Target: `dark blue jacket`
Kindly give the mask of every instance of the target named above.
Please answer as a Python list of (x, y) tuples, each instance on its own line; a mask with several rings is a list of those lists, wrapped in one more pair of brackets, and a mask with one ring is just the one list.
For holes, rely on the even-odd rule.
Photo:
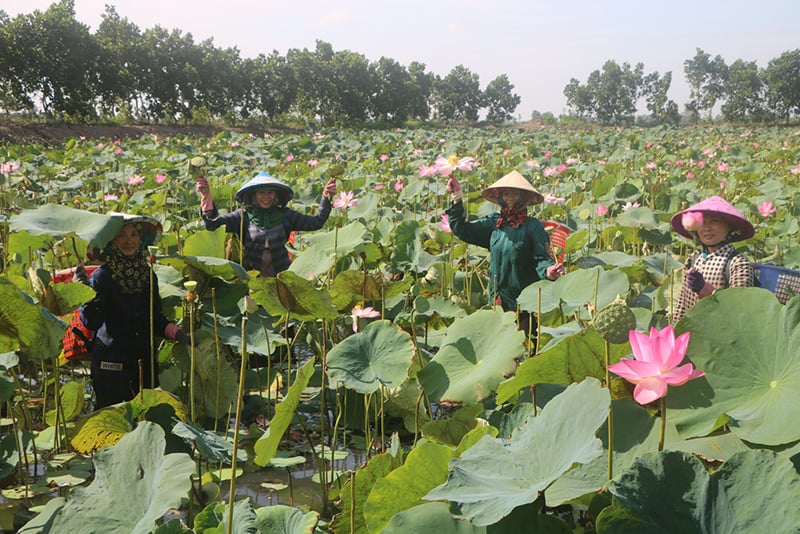
[[(95, 331), (92, 356), (92, 375), (93, 381), (101, 379), (132, 381), (138, 391), (138, 360), (142, 359), (144, 384), (146, 388), (152, 387), (150, 383), (150, 327), (151, 319), (149, 290), (134, 294), (124, 294), (118, 284), (112, 279), (111, 272), (107, 265), (102, 265), (90, 276), (89, 285), (96, 291), (96, 297), (81, 307), (81, 317), (83, 322), (90, 330)], [(154, 288), (152, 314), (156, 347), (164, 333), (168, 321), (161, 310), (161, 302), (158, 290), (157, 278), (153, 274), (153, 284)], [(158, 386), (158, 363), (156, 358), (155, 375)]]

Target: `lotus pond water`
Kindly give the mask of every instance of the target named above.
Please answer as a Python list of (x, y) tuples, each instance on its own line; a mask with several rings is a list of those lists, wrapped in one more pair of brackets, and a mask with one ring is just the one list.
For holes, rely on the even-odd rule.
[[(701, 300), (675, 327), (675, 334), (691, 333), (685, 359), (705, 375), (669, 389), (663, 404), (638, 405), (625, 383), (607, 370), (632, 352), (630, 344), (606, 342), (591, 323), (594, 312), (621, 298), (634, 312), (637, 332), (665, 328), (682, 278), (682, 261), (695, 245), (670, 231), (672, 214), (710, 195), (722, 195), (751, 219), (757, 234), (737, 246), (755, 262), (800, 267), (798, 191), (800, 132), (790, 128), (747, 128), (718, 125), (690, 128), (313, 131), (260, 137), (226, 132), (205, 138), (68, 139), (58, 144), (0, 146), (3, 167), (0, 221), (3, 257), (0, 291), (0, 397), (3, 403), (0, 463), (4, 499), (0, 529), (23, 532), (453, 532), (784, 532), (800, 530), (799, 426), (794, 425), (800, 405), (800, 298), (779, 299), (765, 288), (731, 288)], [(111, 211), (156, 216), (165, 228), (154, 262), (166, 314), (192, 333), (191, 349), (165, 341), (159, 349), (161, 387), (112, 408), (94, 412), (84, 364), (63, 361), (60, 344), (70, 312), (93, 296), (87, 286), (57, 281), (57, 272), (85, 261), (87, 246), (113, 237), (121, 222)], [(486, 290), (487, 252), (455, 239), (441, 217), (448, 199), (443, 175), (430, 171), (437, 158), (474, 161), (456, 172), (471, 216), (489, 213), (480, 190), (512, 169), (522, 172), (547, 199), (532, 214), (570, 229), (556, 255), (563, 255), (568, 274), (528, 286), (519, 297), (520, 309), (538, 317), (537, 344), (518, 328), (516, 314), (493, 307)], [(328, 174), (338, 175), (338, 188), (347, 198), (322, 230), (296, 236), (291, 269), (267, 280), (239, 266), (239, 244), (224, 233), (204, 231), (188, 163), (200, 157), (220, 208), (235, 209), (233, 193), (257, 171), (266, 170), (293, 186), (297, 210), (314, 210)], [(186, 282), (196, 282), (197, 299), (187, 299)]]

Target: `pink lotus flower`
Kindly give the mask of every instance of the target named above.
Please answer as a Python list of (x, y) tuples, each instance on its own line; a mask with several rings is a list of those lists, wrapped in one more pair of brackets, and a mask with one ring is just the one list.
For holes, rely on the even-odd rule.
[(418, 175), (420, 177), (427, 177), (436, 176), (438, 173), (438, 168), (435, 166), (420, 165)]
[(230, 148), (236, 148), (240, 147), (240, 143), (236, 141), (234, 141), (230, 143)]
[(598, 216), (602, 216), (601, 217), (606, 215), (608, 211), (608, 207), (607, 206), (603, 204), (599, 204), (596, 209), (595, 212)]
[(504, 149), (502, 152), (503, 157), (504, 156), (508, 155), (510, 151), (508, 149)]
[(319, 163), (320, 162), (316, 159), (309, 159), (307, 163), (309, 167), (316, 167)]
[(682, 214), (681, 221), (685, 229), (690, 232), (699, 230), (703, 223), (703, 212), (690, 212), (692, 211)]
[(694, 173), (688, 171), (686, 175), (687, 179), (693, 179), (695, 177)]
[(452, 232), (451, 228), (449, 224), (449, 217), (446, 213), (441, 216), (441, 220), (439, 224), (438, 222), (438, 227), (442, 230), (447, 233), (451, 233)]
[(346, 210), (350, 207), (354, 207), (358, 205), (358, 198), (354, 198), (354, 193), (352, 190), (347, 192), (341, 192), (339, 197), (333, 201), (333, 207), (341, 209)]
[(390, 157), (386, 154), (381, 154), (379, 157), (380, 161), (384, 162), (388, 160), (389, 158)]
[(403, 190), (404, 188), (404, 184), (399, 177), (398, 177), (393, 187), (394, 187), (395, 191), (399, 192)]
[(632, 203), (629, 201), (624, 205), (621, 207), (622, 211), (626, 211), (632, 208), (639, 207), (640, 207), (640, 203), (636, 202)]
[(293, 161), (294, 159), (294, 155), (290, 153), (286, 157), (286, 161), (289, 162)]
[(123, 153), (123, 149), (118, 147), (114, 149), (114, 154), (117, 155), (121, 154)]
[(18, 171), (19, 169), (19, 162), (15, 161), (9, 161), (0, 165), (0, 173), (2, 174), (9, 175)]
[(800, 174), (800, 163), (798, 163), (798, 165), (790, 170), (790, 173), (796, 175)]
[(380, 312), (371, 307), (362, 308), (361, 306), (357, 305), (351, 311), (351, 315), (353, 322), (353, 332), (356, 333), (358, 332), (358, 318), (374, 318), (380, 316)]
[(645, 166), (646, 169), (651, 170), (655, 169), (657, 168), (657, 164), (654, 162), (648, 162)]
[(718, 164), (718, 171), (721, 172), (725, 172), (728, 170), (729, 166), (730, 165), (726, 162), (722, 162)]
[(720, 187), (724, 189), (724, 188), (728, 185), (726, 181), (720, 181)]
[(542, 172), (543, 176), (547, 177), (551, 177), (556, 175), (558, 172), (556, 168), (552, 167), (546, 167)]
[(675, 338), (673, 326), (670, 325), (659, 331), (652, 327), (649, 335), (630, 330), (629, 339), (633, 352), (634, 359), (623, 359), (607, 368), (629, 382), (636, 385), (633, 395), (637, 403), (644, 405), (666, 396), (668, 385), (679, 386), (688, 381), (706, 375), (703, 371), (694, 369), (691, 363), (679, 366), (685, 356), (690, 337), (690, 331)]
[(128, 185), (133, 186), (141, 185), (145, 180), (144, 176), (138, 175), (134, 175), (128, 178)]
[(777, 211), (772, 202), (768, 200), (766, 200), (756, 207), (757, 208), (762, 217), (765, 218)]
[(118, 200), (118, 196), (114, 194), (105, 194), (103, 198), (104, 201), (116, 201)]
[(567, 166), (563, 163), (558, 166), (557, 170), (559, 173), (564, 172), (567, 168)]
[(98, 143), (95, 148), (99, 150), (103, 150), (105, 148), (105, 144), (101, 143)]
[(544, 158), (550, 158), (552, 154), (551, 153), (549, 150), (547, 153), (546, 151), (543, 155)]
[(374, 185), (374, 189), (376, 190), (380, 190), (383, 189), (383, 184), (379, 183), (377, 183)]
[(527, 160), (525, 163), (526, 166), (530, 168), (534, 168), (538, 169), (540, 166), (538, 162), (534, 160)]
[(551, 193), (547, 193), (544, 197), (544, 202), (547, 203), (556, 204), (560, 204), (565, 202), (565, 198), (561, 197), (558, 197)]
[(447, 158), (439, 156), (433, 165), (437, 170), (439, 175), (446, 177), (450, 176), (455, 170), (471, 171), (477, 164), (473, 157), (464, 157), (459, 159), (457, 156), (451, 156)]
[(155, 182), (158, 184), (161, 184), (166, 181), (166, 175), (162, 174), (157, 174), (155, 178)]

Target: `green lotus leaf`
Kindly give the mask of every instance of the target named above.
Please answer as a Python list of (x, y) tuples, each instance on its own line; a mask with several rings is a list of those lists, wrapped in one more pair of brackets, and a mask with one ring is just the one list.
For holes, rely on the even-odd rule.
[(417, 373), (418, 379), (431, 400), (459, 402), (474, 404), (486, 398), (493, 393), (505, 376), (513, 372), (516, 366), (516, 359), (525, 355), (524, 334), (516, 328), (516, 314), (506, 313), (498, 308), (491, 310), (480, 310), (470, 315), (456, 320), (448, 329), (444, 343), (431, 361)]
[(296, 254), (289, 270), (307, 280), (308, 275), (319, 276), (329, 271), (336, 260), (351, 254), (360, 252), (371, 240), (367, 229), (361, 221), (354, 221), (343, 227), (325, 232), (321, 231), (302, 234), (301, 239), (309, 245)]
[(618, 223), (623, 226), (633, 227), (654, 228), (659, 225), (654, 212), (650, 208), (642, 206), (643, 207), (633, 207), (619, 214), (616, 219)]
[[(376, 481), (388, 475), (393, 470), (402, 465), (402, 455), (394, 456), (387, 452), (374, 456), (358, 469), (353, 478), (349, 477), (343, 485), (333, 485), (331, 492), (331, 500), (341, 499), (341, 512), (334, 517), (331, 524), (331, 531), (335, 534), (346, 534), (351, 532), (351, 523), (355, 532), (362, 532), (367, 528), (363, 512), (363, 505), (374, 486)], [(353, 506), (354, 502), (363, 504), (360, 506)], [(351, 507), (355, 513), (351, 517)]]
[(408, 455), (403, 465), (392, 471), (382, 478), (378, 478), (364, 505), (364, 518), (369, 532), (381, 532), (394, 514), (423, 503), (422, 498), (431, 490), (446, 481), (448, 472), (448, 463), (454, 456), (454, 450), (447, 446), (420, 440)]
[(171, 256), (169, 257), (159, 257), (158, 262), (166, 265), (170, 265), (178, 271), (183, 273), (187, 271), (191, 268), (196, 269), (211, 277), (215, 276), (227, 280), (237, 280), (246, 282), (251, 278), (243, 267), (237, 263), (216, 257), (202, 256)]
[(742, 440), (765, 445), (779, 445), (800, 440), (800, 427), (792, 423), (800, 416), (800, 299), (792, 299), (783, 307), (771, 292), (759, 288), (728, 288), (699, 301), (677, 325), (676, 332), (688, 330), (691, 334), (687, 355), (696, 368), (705, 371), (704, 377), (670, 389), (667, 400), (670, 417), (684, 436), (691, 437), (706, 435), (725, 424)]
[(794, 505), (800, 497), (800, 477), (789, 459), (782, 455), (767, 450), (753, 450), (736, 453), (711, 475), (706, 471), (700, 460), (688, 453), (671, 451), (647, 454), (608, 485), (608, 489), (615, 498), (613, 504), (600, 513), (596, 525), (598, 533), (622, 534), (648, 532), (699, 534), (711, 532), (797, 532), (800, 528), (800, 509)]
[(278, 504), (272, 506), (262, 507), (256, 510), (256, 520), (254, 526), (258, 532), (265, 533), (300, 534), (313, 534), (319, 521), (319, 513), (314, 511), (305, 511), (292, 507)]
[(201, 429), (179, 421), (172, 427), (172, 433), (182, 438), (187, 444), (196, 446), (197, 451), (202, 457), (215, 462), (219, 462), (228, 465), (232, 463), (233, 443), (216, 433), (207, 430)]
[(424, 496), (428, 500), (444, 499), (459, 503), (461, 514), (475, 524), (484, 526), (496, 523), (515, 508), (532, 502), (554, 482), (577, 463), (587, 463), (602, 453), (601, 441), (594, 435), (607, 417), (610, 400), (608, 390), (601, 387), (599, 381), (590, 378), (572, 385), (549, 402), (538, 416), (529, 418), (524, 425), (507, 440), (485, 436), (458, 458), (451, 461), (448, 481)]
[[(545, 313), (560, 308), (565, 315), (569, 315), (591, 303), (599, 310), (611, 302), (619, 295), (627, 295), (630, 287), (627, 275), (619, 269), (605, 270), (601, 267), (594, 267), (587, 269), (580, 269), (566, 274), (554, 282), (548, 280), (536, 282), (523, 290), (517, 300), (522, 310)], [(541, 288), (541, 305), (539, 299), (539, 292)]]
[(64, 334), (66, 324), (50, 312), (34, 303), (31, 297), (16, 287), (7, 277), (3, 276), (0, 280), (0, 352), (10, 352), (19, 350), (23, 356), (41, 361), (56, 357), (61, 351), (61, 340)]
[(93, 213), (60, 205), (48, 204), (33, 210), (26, 210), (11, 217), (9, 221), (9, 227), (11, 231), (23, 230), (33, 235), (45, 235), (65, 237), (74, 235), (97, 247), (102, 248), (112, 240), (123, 226), (123, 216)]
[(300, 401), (300, 396), (314, 374), (314, 359), (312, 358), (300, 369), (282, 401), (276, 406), (274, 415), (267, 430), (254, 444), (254, 451), (256, 455), (254, 461), (257, 465), (266, 466), (272, 458), (276, 455), (280, 441), (293, 419)]
[(414, 356), (414, 347), (410, 335), (387, 320), (378, 320), (368, 324), (362, 331), (346, 338), (332, 348), (327, 357), (327, 373), (331, 381), (340, 383), (347, 388), (366, 394), (379, 390), (381, 386), (392, 389), (400, 386), (406, 378)]
[(486, 534), (487, 528), (476, 526), (468, 521), (455, 518), (450, 512), (448, 504), (439, 502), (429, 502), (404, 510), (394, 515), (386, 526), (380, 533), (385, 534), (429, 533), (445, 534)]
[(243, 499), (233, 503), (232, 524), (228, 529), (228, 503), (213, 502), (205, 507), (194, 519), (194, 530), (199, 534), (221, 534), (229, 532), (241, 533), (260, 532), (255, 530), (255, 524), (257, 520), (257, 516), (249, 499)]
[[(601, 380), (605, 378), (605, 344), (603, 339), (594, 328), (586, 328), (573, 334), (558, 338), (535, 357), (527, 360), (520, 365), (513, 377), (501, 383), (497, 389), (499, 403), (509, 400), (521, 389), (528, 386), (545, 383), (554, 384), (568, 384), (581, 381), (587, 377), (594, 377)], [(620, 344), (609, 344), (610, 363), (616, 363), (623, 357), (631, 354), (630, 343)]]
[[(85, 399), (84, 395), (86, 384), (85, 380), (77, 380), (60, 385), (59, 389), (60, 407), (61, 413), (59, 417), (59, 421), (70, 421), (79, 415), (82, 411), (85, 403)], [(57, 409), (47, 411), (45, 418), (48, 425), (53, 426), (56, 424), (56, 417)]]
[(188, 256), (225, 258), (225, 243), (227, 235), (223, 226), (213, 231), (208, 231), (196, 232), (188, 236), (183, 244), (181, 255)]
[(329, 293), (323, 289), (319, 289), (310, 281), (291, 271), (285, 271), (272, 278), (257, 278), (250, 282), (251, 296), (256, 303), (264, 307), (269, 314), (280, 317), (289, 314), (300, 321), (311, 321), (319, 319), (332, 319), (338, 317), (339, 313), (333, 305)]
[(19, 532), (33, 533), (56, 532), (85, 532), (89, 526), (99, 532), (116, 533), (150, 532), (154, 529), (156, 520), (160, 519), (170, 508), (178, 508), (186, 497), (191, 485), (190, 477), (194, 470), (194, 463), (188, 455), (182, 453), (164, 454), (166, 441), (161, 426), (147, 422), (141, 422), (136, 429), (123, 437), (115, 446), (104, 449), (94, 456), (95, 479), (87, 488), (74, 488), (68, 501), (47, 506), (35, 523), (24, 526)]

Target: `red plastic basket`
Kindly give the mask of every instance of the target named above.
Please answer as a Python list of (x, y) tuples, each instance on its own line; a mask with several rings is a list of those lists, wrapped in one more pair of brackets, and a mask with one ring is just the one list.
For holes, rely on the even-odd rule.
[[(567, 238), (572, 231), (570, 228), (560, 223), (553, 221), (544, 221), (543, 224), (550, 237), (551, 254), (556, 262), (564, 262), (564, 252), (566, 249), (566, 244)], [(556, 256), (554, 249), (556, 247), (560, 249), (560, 253)]]

